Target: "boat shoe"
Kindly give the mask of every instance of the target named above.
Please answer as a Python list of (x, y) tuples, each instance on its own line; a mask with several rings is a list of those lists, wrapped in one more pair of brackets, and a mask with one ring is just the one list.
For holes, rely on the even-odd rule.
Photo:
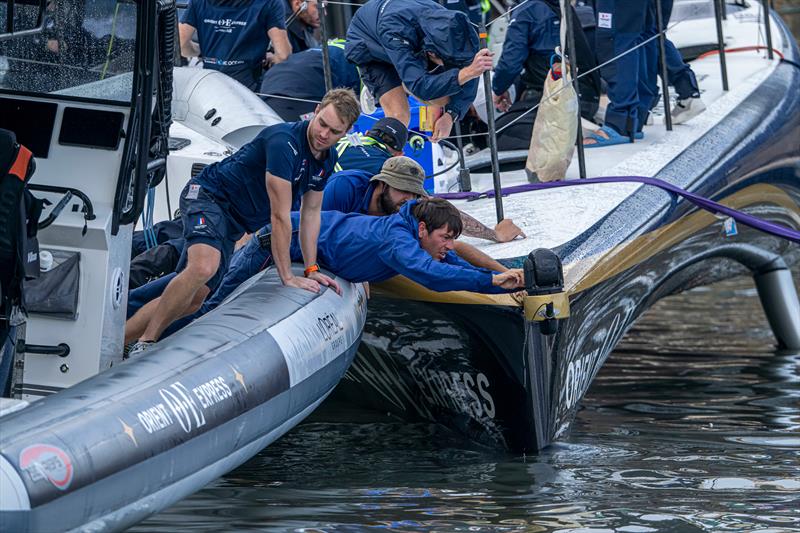
[(672, 120), (673, 124), (679, 124), (684, 123), (705, 111), (706, 107), (699, 97), (691, 97), (684, 99), (678, 99), (675, 106), (671, 111)]

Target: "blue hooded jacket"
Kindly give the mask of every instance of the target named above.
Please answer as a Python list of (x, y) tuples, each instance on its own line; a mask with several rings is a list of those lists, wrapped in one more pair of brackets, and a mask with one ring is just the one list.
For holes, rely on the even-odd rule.
[[(479, 43), (477, 34), (464, 13), (449, 10), (432, 0), (372, 0), (358, 9), (349, 26), (345, 54), (349, 61), (358, 65), (365, 65), (371, 62), (381, 62), (393, 65), (408, 90), (417, 98), (428, 101), (450, 95), (450, 101), (445, 108), (457, 112), (463, 118), (476, 96), (478, 84), (477, 78), (460, 87), (458, 81), (458, 69), (469, 65), (478, 51)], [(445, 72), (436, 74), (429, 74), (426, 51), (433, 52), (444, 61)]]
[[(461, 290), (485, 293), (504, 293), (509, 291), (492, 285), (493, 271), (472, 266), (450, 251), (442, 261), (437, 261), (421, 248), (418, 236), (418, 220), (413, 216), (412, 207), (418, 202), (414, 200), (404, 204), (399, 213), (380, 217), (334, 211), (323, 211), (321, 217), (321, 228), (318, 240), (317, 259), (320, 265), (340, 276), (353, 282), (380, 282), (400, 274), (432, 290), (441, 292)], [(290, 250), (293, 261), (303, 261), (299, 240), (296, 233), (292, 239)], [(299, 225), (299, 212), (291, 214), (294, 229)]]

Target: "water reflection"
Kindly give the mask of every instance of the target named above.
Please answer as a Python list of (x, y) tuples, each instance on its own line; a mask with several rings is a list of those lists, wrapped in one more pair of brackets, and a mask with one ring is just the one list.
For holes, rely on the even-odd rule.
[(569, 438), (534, 456), (518, 457), (471, 445), (441, 427), (425, 424), (408, 424), (390, 419), (336, 423), (306, 422), (242, 467), (188, 499), (137, 527), (135, 531), (199, 530), (320, 531), (534, 531), (585, 532), (800, 531), (800, 370), (800, 354), (775, 354), (771, 336), (749, 280), (739, 280), (664, 300), (632, 329), (603, 368), (583, 404)]

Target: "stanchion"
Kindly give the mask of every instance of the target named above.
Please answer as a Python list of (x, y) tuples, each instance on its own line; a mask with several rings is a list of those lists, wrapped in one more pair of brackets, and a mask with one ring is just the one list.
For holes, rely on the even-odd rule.
[(320, 26), (322, 42), (321, 44), (323, 60), (323, 68), (326, 92), (332, 90), (333, 86), (328, 45), (327, 16), (325, 7), (325, 3), (321, 0), (310, 0), (313, 1), (318, 1), (319, 14), (320, 18)]
[[(569, 61), (569, 67), (573, 88), (578, 99), (578, 129), (576, 139), (576, 146), (578, 154), (579, 172), (580, 179), (586, 179), (586, 173), (585, 155), (583, 143), (582, 126), (581, 108), (580, 104), (581, 98), (578, 77), (578, 71), (576, 53), (575, 37), (571, 3), (567, 0), (561, 0), (561, 4), (562, 14), (566, 24), (568, 43), (568, 53), (566, 55)], [(566, 75), (566, 68), (563, 74), (561, 75)]]
[(764, 17), (764, 22), (765, 28), (768, 57), (770, 60), (774, 60), (774, 56), (771, 32), (771, 20), (770, 13), (771, 13), (769, 0), (762, 0)]
[[(492, 95), (490, 71), (484, 71), (483, 77), (489, 133), (489, 145), (491, 157), (491, 163), (493, 179), (493, 185), (495, 196), (496, 217), (498, 223), (504, 219), (503, 206), (498, 156), (497, 151), (496, 128), (494, 114), (494, 105)], [(480, 48), (487, 48), (487, 32), (485, 24), (481, 24), (479, 28)]]
[(663, 100), (666, 130), (672, 132), (673, 128), (670, 105), (669, 86), (668, 71), (666, 57), (666, 36), (664, 32), (665, 26), (663, 16), (662, 0), (656, 0), (657, 29), (659, 33), (659, 51), (661, 63), (661, 72)]
[(456, 144), (458, 152), (459, 168), (458, 178), (460, 191), (465, 192), (470, 192), (472, 189), (470, 172), (468, 168), (466, 168), (463, 148), (461, 124), (459, 120), (457, 120), (454, 125), (455, 129), (457, 143)]
[(718, 46), (718, 51), (720, 60), (720, 64), (722, 81), (722, 87), (724, 91), (728, 91), (729, 89), (726, 60), (725, 51), (725, 46), (722, 25), (722, 12), (720, 0), (713, 0), (715, 15)]

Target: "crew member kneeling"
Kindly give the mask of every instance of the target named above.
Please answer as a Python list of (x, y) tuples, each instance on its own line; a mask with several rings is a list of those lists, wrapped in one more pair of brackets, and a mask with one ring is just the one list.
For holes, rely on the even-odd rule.
[(345, 134), (359, 116), (359, 107), (352, 90), (336, 88), (324, 97), (312, 121), (280, 124), (265, 128), (256, 138), (231, 156), (206, 168), (188, 183), (181, 196), (180, 205), (187, 246), (178, 267), (179, 274), (170, 281), (161, 297), (149, 302), (126, 322), (126, 343), (139, 338), (128, 356), (138, 355), (159, 339), (164, 329), (177, 319), (195, 312), (209, 293), (215, 289), (227, 270), (235, 244), (245, 232), (252, 233), (268, 223), (272, 224), (272, 255), (282, 283), (318, 293), (321, 284), (339, 290), (335, 281), (318, 271), (305, 278), (292, 275), (289, 250), (292, 227), (290, 213), (299, 202), (302, 251), (307, 266), (316, 264), (317, 235), (320, 229), (320, 212), (324, 187), (336, 161), (336, 152), (330, 148)]

